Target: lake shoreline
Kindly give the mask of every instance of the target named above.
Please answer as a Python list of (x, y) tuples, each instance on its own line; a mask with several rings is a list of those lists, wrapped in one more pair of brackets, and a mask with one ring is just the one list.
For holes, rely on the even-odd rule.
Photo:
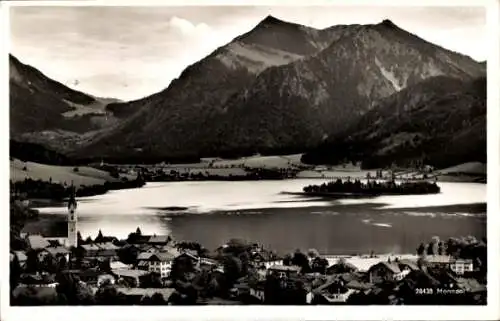
[[(417, 239), (424, 234), (450, 236), (469, 233), (477, 237), (484, 236), (486, 229), (486, 203), (462, 204), (402, 209), (383, 210), (384, 204), (365, 203), (355, 204), (283, 208), (268, 208), (215, 211), (204, 213), (198, 213), (188, 210), (160, 210), (154, 215), (144, 215), (144, 222), (139, 215), (131, 217), (127, 215), (103, 217), (95, 216), (80, 216), (82, 237), (95, 236), (100, 228), (105, 235), (115, 235), (120, 238), (127, 236), (113, 231), (113, 224), (129, 224), (126, 230), (139, 227), (148, 233), (162, 234), (161, 231), (148, 231), (148, 227), (143, 223), (153, 220), (162, 226), (168, 226), (169, 233), (175, 239), (181, 241), (194, 241), (212, 246), (226, 239), (237, 236), (248, 240), (252, 237), (258, 242), (275, 249), (279, 253), (291, 251), (298, 247), (305, 251), (309, 247), (317, 248), (322, 253), (326, 253), (330, 256), (347, 255), (359, 255), (373, 251), (377, 254), (382, 253), (408, 253), (409, 249), (404, 245), (410, 243), (403, 238), (405, 230), (414, 228), (420, 230), (420, 227), (437, 225), (441, 226), (413, 236)], [(287, 230), (291, 229), (299, 233), (309, 223), (308, 229), (319, 238), (326, 237), (323, 230), (331, 225), (330, 233), (343, 235), (349, 231), (361, 234), (361, 240), (354, 241), (339, 236), (333, 238), (340, 243), (332, 244), (299, 238), (294, 241), (282, 237), (279, 229), (271, 233), (272, 229), (261, 230), (266, 226), (282, 226)], [(30, 221), (28, 231), (33, 227), (45, 231), (66, 231), (66, 214), (40, 213), (38, 219)], [(376, 239), (385, 239), (379, 244), (369, 245)], [(462, 226), (455, 232), (456, 223)], [(295, 222), (288, 228), (288, 222)], [(473, 224), (465, 228), (464, 224)], [(252, 233), (253, 228), (259, 232)]]

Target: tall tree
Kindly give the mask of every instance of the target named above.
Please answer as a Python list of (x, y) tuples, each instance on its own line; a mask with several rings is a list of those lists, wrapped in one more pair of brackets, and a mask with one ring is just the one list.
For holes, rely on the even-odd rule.
[(327, 260), (325, 258), (317, 257), (313, 259), (312, 264), (312, 272), (317, 272), (322, 274), (326, 274), (326, 269), (327, 269), (329, 264)]
[(445, 250), (444, 249), (444, 243), (443, 241), (439, 241), (438, 246), (438, 250), (437, 250), (439, 255), (444, 255)]
[(291, 261), (292, 265), (299, 266), (301, 269), (302, 273), (306, 273), (310, 272), (311, 268), (309, 264), (309, 261), (306, 255), (299, 250), (296, 250), (293, 256)]
[(291, 254), (286, 254), (284, 258), (283, 259), (283, 265), (288, 266), (292, 265), (292, 258)]
[(134, 264), (134, 266), (137, 262), (137, 258), (139, 253), (139, 249), (134, 246), (132, 246), (128, 245), (128, 246), (121, 247), (117, 252), (118, 258), (119, 256), (120, 261), (126, 264)]
[(434, 248), (433, 243), (429, 243), (427, 247), (427, 255), (432, 255), (436, 254), (434, 252)]
[(110, 259), (108, 258), (101, 262), (100, 261), (99, 267), (100, 271), (104, 272), (109, 273), (111, 272), (110, 261)]
[(194, 265), (192, 259), (184, 255), (176, 258), (173, 260), (170, 276), (173, 281), (180, 280), (184, 280), (185, 273), (194, 271)]
[(150, 300), (151, 305), (166, 305), (166, 303), (167, 303), (162, 294), (157, 292), (158, 293), (154, 293), (151, 297), (151, 302)]
[(419, 247), (417, 249), (417, 255), (420, 256), (424, 255), (425, 253), (425, 245), (422, 243), (420, 243)]
[(36, 250), (30, 249), (26, 254), (27, 258), (26, 263), (26, 271), (29, 273), (35, 273), (40, 271), (40, 264), (38, 256), (38, 252)]
[(68, 273), (58, 273), (56, 276), (56, 280), (58, 284), (56, 288), (58, 293), (63, 297), (67, 304), (72, 305), (78, 304), (78, 300), (76, 295), (78, 291), (78, 281), (74, 279), (72, 275)]
[(68, 264), (66, 257), (63, 255), (61, 255), (57, 261), (57, 270), (61, 271), (62, 270), (66, 269)]
[(20, 276), (22, 271), (21, 268), (17, 255), (14, 255), (13, 259), (10, 262), (10, 282), (11, 292), (19, 283)]
[(96, 304), (101, 305), (118, 305), (123, 303), (124, 299), (122, 295), (118, 292), (116, 287), (113, 285), (109, 285), (104, 287), (99, 288), (97, 292), (96, 293), (95, 298)]
[(224, 274), (226, 277), (229, 286), (232, 287), (232, 286), (237, 279), (242, 276), (242, 271), (243, 265), (240, 259), (236, 257), (229, 255), (228, 255), (224, 257), (223, 262), (224, 270)]
[(161, 288), (162, 286), (161, 275), (158, 273), (152, 272), (146, 275), (145, 275), (140, 278), (140, 287), (143, 288)]
[(103, 234), (101, 230), (99, 228), (99, 231), (97, 237), (95, 238), (95, 242), (97, 243), (102, 242), (103, 238)]
[(84, 241), (80, 232), (79, 230), (77, 233), (77, 245), (81, 245), (85, 242)]
[(43, 258), (42, 265), (43, 270), (44, 270), (50, 273), (56, 273), (58, 265), (53, 255), (49, 253)]

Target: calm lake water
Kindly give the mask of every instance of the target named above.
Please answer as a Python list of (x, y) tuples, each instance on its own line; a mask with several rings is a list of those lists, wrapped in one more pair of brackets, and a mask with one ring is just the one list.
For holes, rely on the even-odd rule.
[[(105, 234), (124, 238), (138, 227), (146, 234), (172, 234), (176, 240), (196, 241), (212, 249), (232, 238), (241, 238), (261, 243), (281, 253), (298, 249), (316, 248), (320, 253), (339, 254), (367, 253), (373, 250), (377, 252), (413, 252), (420, 242), (429, 240), (436, 235), (445, 238), (452, 236), (471, 235), (482, 237), (486, 235), (486, 185), (471, 183), (439, 183), (442, 193), (434, 195), (414, 196), (390, 196), (362, 199), (331, 200), (308, 198), (282, 193), (287, 192), (300, 192), (303, 186), (310, 184), (319, 184), (323, 180), (313, 179), (296, 179), (283, 181), (199, 182), (149, 183), (144, 188), (115, 191), (102, 195), (80, 199), (78, 208), (79, 222), (78, 228), (83, 236), (96, 236), (99, 229)], [(66, 206), (40, 208), (41, 213), (50, 218), (44, 221), (59, 221), (65, 217)], [(178, 207), (187, 209), (168, 210), (167, 207)]]

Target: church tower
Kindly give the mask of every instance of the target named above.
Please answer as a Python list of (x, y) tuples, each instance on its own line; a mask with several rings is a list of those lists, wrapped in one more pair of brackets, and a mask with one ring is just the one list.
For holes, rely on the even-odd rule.
[(77, 246), (77, 215), (76, 211), (77, 207), (76, 194), (76, 190), (72, 184), (71, 190), (71, 194), (68, 203), (68, 219), (67, 223), (68, 227), (68, 234), (67, 247)]

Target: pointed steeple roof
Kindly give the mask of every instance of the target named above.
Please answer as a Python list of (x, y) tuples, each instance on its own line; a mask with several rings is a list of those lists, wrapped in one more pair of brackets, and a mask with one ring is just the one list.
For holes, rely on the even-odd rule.
[(76, 194), (76, 189), (72, 182), (71, 186), (70, 187), (70, 197), (68, 203), (68, 208), (69, 210), (72, 206), (75, 208), (77, 207)]

